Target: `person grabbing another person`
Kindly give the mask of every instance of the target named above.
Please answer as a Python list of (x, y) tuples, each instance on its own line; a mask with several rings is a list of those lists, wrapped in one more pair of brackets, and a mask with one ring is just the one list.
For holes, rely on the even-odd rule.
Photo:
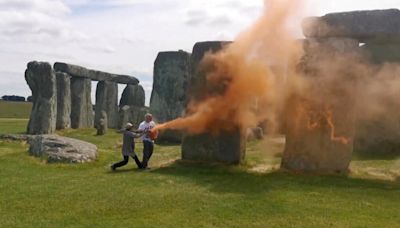
[(128, 162), (129, 161), (129, 157), (132, 157), (136, 163), (139, 169), (142, 169), (143, 167), (142, 163), (139, 160), (135, 152), (135, 143), (134, 139), (137, 138), (141, 137), (144, 133), (145, 132), (133, 132), (132, 130), (133, 126), (131, 123), (127, 123), (125, 127), (125, 129), (120, 130), (120, 133), (123, 133), (123, 139), (122, 152), (123, 160), (119, 162), (112, 165), (111, 164), (111, 169), (114, 171), (119, 167), (125, 166)]

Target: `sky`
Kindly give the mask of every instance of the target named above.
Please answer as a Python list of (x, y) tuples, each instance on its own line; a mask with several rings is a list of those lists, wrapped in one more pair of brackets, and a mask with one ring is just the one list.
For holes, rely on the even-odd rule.
[[(65, 62), (83, 66), (89, 68), (114, 73), (132, 75), (139, 79), (146, 92), (146, 103), (148, 104), (151, 95), (153, 64), (158, 52), (183, 50), (191, 52), (193, 46), (197, 41), (216, 40), (232, 40), (242, 31), (254, 22), (261, 13), (263, 8), (263, 0), (215, 0), (211, 1), (199, 0), (0, 0), (0, 63), (0, 95), (12, 95), (29, 96), (31, 93), (24, 79), (24, 73), (28, 61)], [(309, 0), (307, 6), (307, 16), (318, 16), (333, 12), (375, 9), (400, 8), (400, 0)], [(122, 93), (124, 86), (120, 85), (118, 92)], [(93, 82), (92, 92), (94, 95), (95, 87)]]

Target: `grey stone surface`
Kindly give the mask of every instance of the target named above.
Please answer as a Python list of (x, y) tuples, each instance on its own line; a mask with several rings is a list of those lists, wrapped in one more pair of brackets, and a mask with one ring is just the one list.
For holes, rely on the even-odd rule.
[(179, 130), (173, 130), (167, 129), (160, 132), (159, 133), (156, 140), (155, 139), (156, 143), (168, 143), (177, 144), (181, 144), (183, 139), (183, 132)]
[(368, 43), (363, 46), (361, 48), (364, 52), (366, 56), (370, 59), (372, 63), (378, 64), (389, 63), (399, 63), (400, 61), (400, 42), (397, 44), (393, 44), (387, 43), (389, 44), (375, 43)]
[[(385, 155), (390, 156), (396, 155), (396, 157), (400, 155), (400, 129), (399, 122), (400, 116), (399, 111), (399, 104), (391, 106), (387, 106), (387, 112), (375, 116), (375, 118), (363, 119), (359, 120), (356, 126), (356, 129), (354, 143), (354, 151), (360, 156), (375, 157), (381, 157)], [(390, 113), (389, 115), (386, 113)]]
[(304, 54), (299, 65), (301, 69), (307, 76), (311, 76), (323, 74), (320, 72), (326, 71), (326, 69), (331, 69), (327, 66), (335, 66), (340, 64), (332, 64), (333, 61), (338, 61), (343, 60), (350, 57), (355, 58), (362, 55), (361, 49), (359, 48), (359, 44), (357, 40), (349, 38), (333, 38), (317, 39), (312, 38), (299, 41), (303, 43)]
[(184, 135), (182, 147), (182, 159), (184, 160), (200, 162), (220, 163), (233, 164), (239, 164), (244, 160), (246, 143), (245, 134), (240, 131), (240, 128), (230, 132), (223, 132), (219, 135), (214, 136), (207, 133), (195, 135)]
[(362, 79), (371, 80), (370, 85), (361, 94), (369, 94), (360, 99), (357, 103), (361, 110), (365, 110), (364, 107), (370, 107), (365, 111), (359, 111), (357, 114), (357, 121), (354, 145), (354, 150), (358, 156), (376, 157), (384, 155), (389, 156), (396, 156), (400, 155), (400, 107), (399, 92), (397, 88), (397, 83), (400, 78), (398, 63), (400, 63), (400, 45), (396, 44), (384, 44), (368, 43), (362, 47), (363, 50), (370, 59), (372, 63), (376, 64), (373, 71), (370, 70), (370, 75), (365, 75)]
[(197, 69), (198, 71), (197, 66), (203, 58), (206, 53), (215, 53), (226, 47), (228, 45), (232, 43), (231, 41), (206, 41), (202, 42), (198, 42), (194, 45), (191, 57), (192, 69), (192, 70), (196, 71)]
[(99, 120), (97, 124), (96, 123), (97, 135), (104, 135), (106, 134), (108, 130), (108, 126), (107, 113), (105, 111), (101, 111), (101, 115)]
[(60, 129), (64, 129), (72, 127), (71, 126), (71, 88), (70, 77), (69, 75), (65, 73), (57, 72), (56, 74), (57, 86), (57, 119), (56, 128), (60, 130)]
[(322, 17), (314, 17), (306, 18), (303, 22), (303, 32), (306, 37), (316, 37), (320, 38), (333, 37), (345, 37), (354, 38), (362, 42), (376, 41), (387, 42), (400, 42), (400, 11), (397, 9), (389, 9), (387, 10), (355, 11), (351, 12), (335, 13), (328, 14)]
[(211, 88), (211, 86), (207, 86), (206, 81), (206, 67), (200, 68), (199, 65), (204, 56), (208, 53), (215, 53), (226, 47), (228, 45), (232, 43), (228, 41), (207, 41), (205, 42), (199, 42), (194, 45), (190, 60), (190, 72), (188, 81), (189, 83), (186, 89), (187, 102), (189, 100), (200, 100), (212, 93), (214, 88)]
[[(347, 173), (352, 156), (355, 125), (355, 91), (357, 84), (351, 79), (357, 76), (347, 64), (346, 55), (353, 60), (352, 55), (358, 48), (358, 43), (348, 39), (331, 38), (322, 40), (310, 40), (306, 41), (304, 58), (300, 68), (304, 76), (302, 82), (304, 88), (303, 93), (291, 94), (286, 102), (285, 115), (286, 120), (285, 124), (286, 142), (281, 167), (285, 169), (299, 171), (307, 171), (321, 173)], [(336, 61), (338, 57), (341, 61), (339, 65)]]
[[(233, 130), (228, 132), (224, 130), (217, 135), (212, 135), (208, 133), (193, 135), (184, 135), (182, 143), (182, 158), (186, 160), (206, 162), (218, 162), (230, 164), (238, 164), (243, 160), (245, 153), (246, 136), (244, 130), (237, 127), (233, 127)], [(211, 88), (207, 84), (206, 78), (207, 74), (213, 70), (212, 63), (207, 63), (211, 65), (199, 64), (206, 53), (216, 53), (231, 42), (201, 42), (195, 44), (191, 57), (191, 64), (189, 84), (187, 88), (187, 93), (190, 99), (195, 100), (201, 100), (207, 96), (217, 95), (223, 92), (223, 88), (221, 89), (215, 90)]]
[(318, 57), (324, 57), (328, 58), (336, 55), (340, 55), (350, 53), (357, 50), (359, 48), (359, 44), (357, 40), (350, 38), (333, 38), (315, 39), (311, 38), (309, 39), (303, 40), (306, 54), (310, 55), (311, 54)]
[[(352, 158), (355, 118), (353, 109), (354, 103), (353, 99), (346, 100), (346, 94), (350, 98), (349, 94), (343, 93), (342, 102), (334, 104), (331, 103), (333, 111), (332, 119), (334, 127), (330, 126), (324, 110), (326, 104), (321, 103), (294, 97), (287, 103), (291, 105), (291, 111), (287, 115), (287, 125), (291, 127), (286, 129), (286, 140), (285, 149), (283, 154), (281, 167), (288, 170), (314, 172), (321, 173), (347, 173)], [(300, 111), (306, 106), (306, 112)], [(331, 136), (335, 134), (335, 139)]]
[(145, 114), (149, 112), (149, 110), (147, 107), (139, 106), (124, 106), (120, 109), (119, 113), (120, 117), (119, 127), (122, 129), (125, 125), (128, 122), (133, 124), (134, 128), (138, 128), (140, 123), (145, 120), (144, 119)]
[(27, 70), (25, 72), (25, 79), (29, 86), (32, 92), (33, 104), (31, 113), (30, 118), (27, 129), (28, 134), (51, 134), (55, 131), (56, 127), (57, 113), (57, 100), (56, 79), (54, 71), (49, 63), (41, 62), (35, 62), (29, 62), (27, 66)]
[(87, 78), (72, 77), (71, 80), (71, 127), (75, 129), (84, 128), (90, 128), (94, 127), (94, 118), (93, 107), (91, 99), (91, 80)]
[(112, 77), (111, 81), (121, 84), (135, 85), (139, 84), (139, 80), (136, 78), (131, 76), (125, 75), (113, 75), (113, 79)]
[(140, 107), (145, 106), (145, 92), (142, 86), (140, 85), (127, 85), (124, 90), (121, 96), (119, 107), (128, 106), (138, 106)]
[(99, 125), (101, 120), (103, 110), (107, 115), (107, 123), (109, 128), (114, 128), (114, 129), (118, 128), (118, 121), (119, 117), (118, 110), (118, 87), (117, 83), (109, 81), (100, 81), (97, 85), (96, 93), (95, 116), (95, 127), (98, 128), (97, 125)]
[(103, 81), (110, 80), (117, 83), (124, 84), (138, 84), (139, 82), (140, 81), (136, 78), (131, 76), (124, 75), (120, 75), (94, 70), (89, 69), (79, 66), (71, 64), (56, 62), (54, 66), (55, 71), (60, 72), (64, 72), (70, 74), (71, 76), (78, 77), (88, 78), (95, 81)]
[(97, 157), (97, 148), (95, 145), (80, 140), (53, 135), (38, 135), (38, 136), (30, 138), (28, 142), (30, 145), (29, 152), (33, 155), (45, 159), (49, 162), (70, 163), (82, 163), (94, 161)]
[(33, 137), (37, 137), (34, 135), (18, 134), (0, 134), (0, 139), (2, 140), (19, 141), (26, 141)]
[[(157, 57), (154, 64), (154, 73), (153, 88), (150, 103), (150, 111), (157, 123), (164, 123), (183, 116), (185, 107), (186, 95), (186, 88), (188, 83), (190, 66), (190, 53), (182, 51), (175, 52), (160, 52)], [(182, 134), (178, 131), (167, 130), (169, 131), (163, 131), (158, 137), (158, 141), (182, 142)]]

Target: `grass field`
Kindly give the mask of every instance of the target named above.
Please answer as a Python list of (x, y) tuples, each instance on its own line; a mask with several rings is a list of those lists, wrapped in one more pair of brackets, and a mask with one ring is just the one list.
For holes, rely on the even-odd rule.
[(0, 100), (0, 118), (19, 118), (28, 119), (31, 111), (32, 105), (32, 103), (28, 102), (13, 102)]
[[(352, 173), (348, 176), (322, 176), (284, 173), (278, 170), (280, 159), (276, 156), (283, 148), (284, 142), (281, 137), (270, 138), (264, 142), (252, 142), (248, 143), (246, 163), (238, 167), (194, 164), (180, 162), (180, 146), (156, 146), (150, 165), (151, 171), (137, 171), (132, 160), (127, 167), (113, 173), (108, 169), (111, 163), (119, 160), (121, 140), (119, 134), (111, 132), (106, 136), (95, 136), (95, 129), (67, 130), (57, 134), (89, 141), (97, 145), (99, 149), (99, 158), (95, 163), (77, 165), (59, 164), (47, 164), (39, 159), (28, 155), (26, 143), (4, 141), (0, 141), (0, 227), (250, 227), (400, 227), (400, 161), (395, 159), (355, 160), (351, 164)], [(15, 132), (23, 132), (26, 126), (27, 119), (4, 119), (0, 120), (0, 133)], [(138, 142), (137, 147), (140, 156), (142, 145)]]

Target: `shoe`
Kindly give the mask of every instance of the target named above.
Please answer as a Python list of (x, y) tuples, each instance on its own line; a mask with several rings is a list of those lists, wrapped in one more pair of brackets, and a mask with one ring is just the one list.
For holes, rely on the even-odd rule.
[(115, 171), (116, 169), (112, 164), (110, 167), (112, 171)]

